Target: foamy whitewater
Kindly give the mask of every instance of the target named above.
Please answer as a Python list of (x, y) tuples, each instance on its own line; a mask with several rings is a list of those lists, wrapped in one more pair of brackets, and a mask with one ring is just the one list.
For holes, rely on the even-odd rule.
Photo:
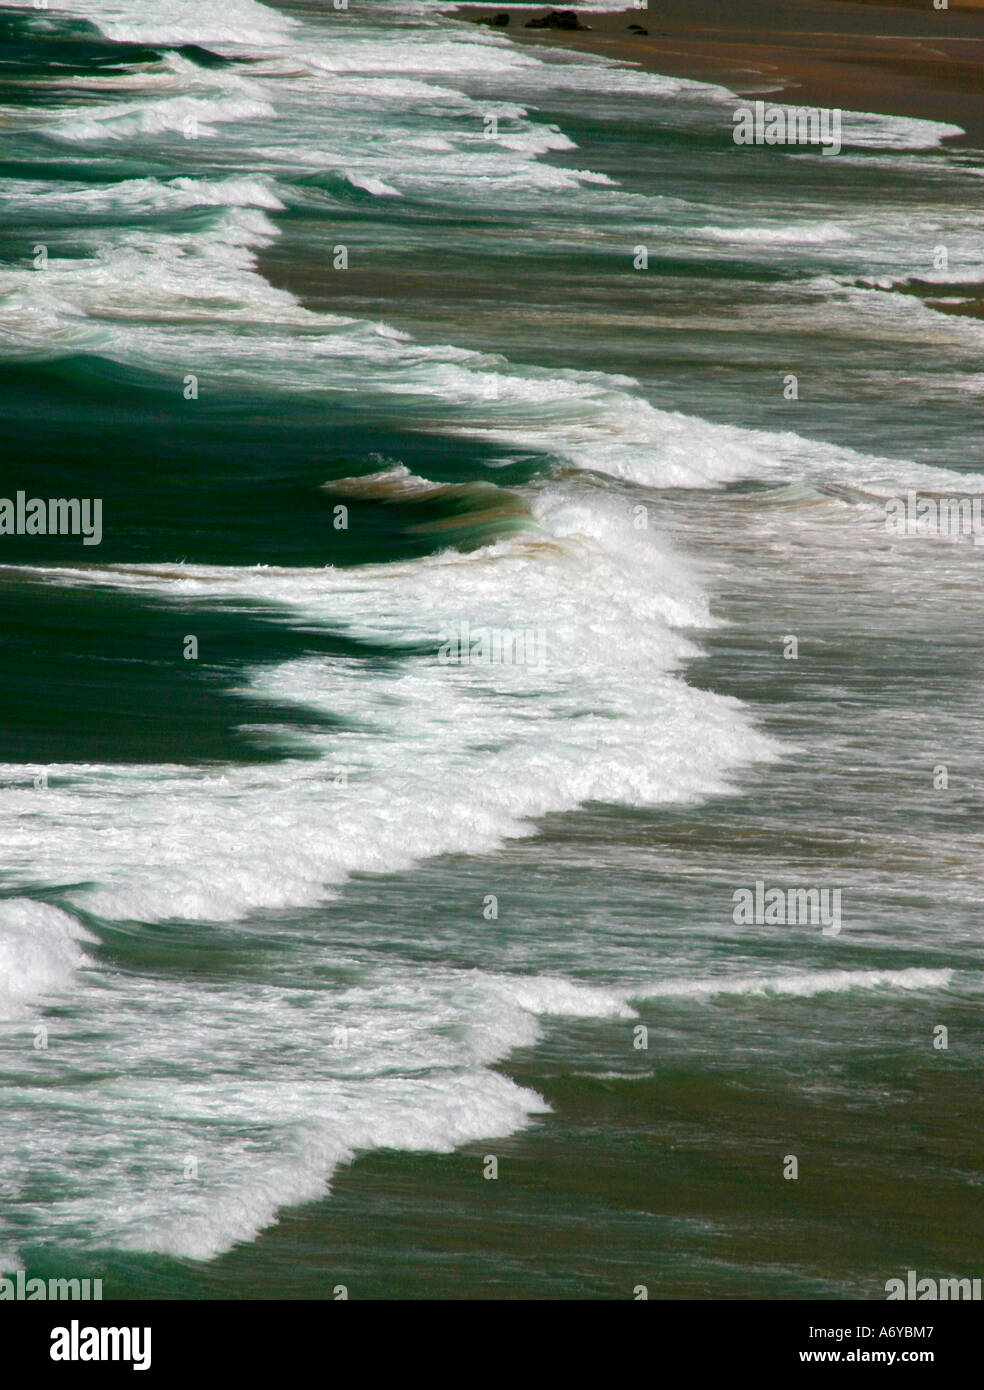
[[(724, 88), (630, 70), (602, 59), (525, 48), (425, 4), (327, 5), (69, 0), (53, 9), (2, 6), (36, 43), (89, 46), (75, 68), (31, 68), (48, 100), (2, 100), (0, 348), (12, 401), (41, 382), (52, 452), (30, 465), (8, 451), (1, 486), (41, 489), (81, 444), (57, 433), (90, 410), (107, 537), (100, 552), (0, 554), (0, 585), (65, 614), (99, 677), (101, 614), (142, 612), (147, 631), (173, 613), (221, 670), (230, 740), (251, 733), (276, 757), (186, 755), (187, 715), (171, 714), (149, 656), (118, 677), (146, 681), (147, 753), (71, 753), (71, 705), (58, 749), (0, 761), (0, 1040), (7, 1054), (0, 1245), (10, 1260), (113, 1251), (210, 1261), (273, 1226), (286, 1209), (324, 1199), (339, 1168), (372, 1151), (445, 1154), (549, 1124), (558, 1107), (508, 1068), (544, 1045), (559, 1075), (619, 1077), (638, 1022), (694, 1044), (708, 1076), (723, 1064), (715, 1018), (739, 1055), (761, 1058), (769, 1029), (783, 1051), (788, 1017), (805, 1033), (869, 1007), (904, 1033), (980, 989), (972, 946), (979, 863), (956, 808), (937, 845), (944, 883), (925, 930), (912, 907), (938, 892), (925, 835), (867, 776), (880, 765), (956, 761), (961, 700), (893, 742), (914, 692), (899, 686), (897, 713), (870, 712), (838, 663), (777, 710), (784, 634), (798, 632), (807, 660), (842, 662), (826, 624), (842, 601), (870, 690), (908, 677), (884, 675), (893, 625), (931, 635), (976, 599), (965, 547), (892, 547), (881, 526), (885, 501), (908, 490), (980, 492), (984, 466), (972, 451), (980, 320), (945, 316), (905, 289), (973, 282), (980, 234), (961, 192), (982, 170), (973, 152), (949, 153), (959, 127), (880, 114), (844, 113), (842, 165), (881, 183), (880, 199), (843, 198), (820, 156), (799, 156), (800, 200), (743, 183), (674, 177), (675, 158), (720, 165), (736, 97)], [(843, 942), (734, 929), (729, 886), (754, 879), (763, 858), (796, 883), (817, 870), (814, 853), (850, 902)], [(896, 409), (834, 413), (846, 379), (863, 402), (895, 363), (918, 398), (952, 411), (952, 433), (932, 443)], [(541, 664), (441, 664), (445, 633), (460, 625), (543, 634)], [(262, 511), (303, 490), (298, 529), (323, 505), (323, 529), (297, 560)], [(149, 401), (125, 440), (165, 450), (157, 473), (99, 438)], [(234, 560), (197, 550), (195, 449), (206, 471), (209, 544), (241, 547)], [(436, 243), (451, 285), (486, 285), (452, 311), (434, 290)], [(667, 279), (662, 297), (631, 269), (640, 243)], [(216, 657), (219, 616), (258, 641)], [(340, 503), (363, 554), (340, 556), (332, 520)], [(266, 461), (248, 456), (250, 432), (281, 421)], [(265, 487), (248, 542), (235, 528), (252, 486)], [(831, 822), (797, 836), (798, 807), (831, 806)], [(205, 444), (183, 433), (182, 400), (216, 431)], [(784, 372), (798, 373), (804, 405), (781, 410)], [(596, 149), (585, 113), (619, 135)], [(576, 285), (585, 292), (584, 321), (567, 326)], [(584, 1058), (588, 1028), (610, 1071)], [(735, 355), (708, 337), (727, 321)], [(291, 421), (315, 422), (295, 446)], [(151, 739), (171, 729), (173, 757)]]

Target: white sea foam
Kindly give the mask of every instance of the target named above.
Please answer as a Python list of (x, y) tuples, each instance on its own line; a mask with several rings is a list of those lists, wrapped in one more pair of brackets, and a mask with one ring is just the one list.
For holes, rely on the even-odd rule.
[[(498, 975), (472, 971), (371, 968), (309, 948), (293, 967), (308, 969), (306, 985), (278, 979), (275, 961), (264, 983), (219, 984), (182, 977), (119, 977), (87, 995), (85, 1030), (105, 1045), (84, 1086), (72, 1074), (78, 1041), (66, 1023), (44, 1063), (49, 1086), (33, 1091), (11, 1089), (4, 1172), (9, 1194), (56, 1176), (58, 1184), (45, 1209), (47, 1226), (62, 1240), (207, 1259), (269, 1225), (281, 1206), (318, 1198), (327, 1191), (334, 1171), (362, 1151), (385, 1148), (441, 1153), (477, 1139), (489, 1140), (514, 1132), (551, 1109), (536, 1093), (487, 1068), (516, 1048), (536, 1041), (541, 1016), (625, 1018), (632, 1012), (610, 992), (551, 977)], [(360, 976), (356, 984), (321, 987), (315, 982), (333, 962)], [(125, 1123), (128, 1143), (118, 1143), (118, 1129)]]
[(284, 205), (269, 179), (241, 177), (210, 179), (179, 176), (171, 179), (145, 178), (130, 179), (106, 185), (77, 184), (66, 181), (55, 184), (33, 180), (4, 180), (3, 188), (7, 206), (46, 212), (73, 213), (78, 216), (89, 214), (107, 218), (139, 211), (163, 211), (196, 207), (256, 207), (272, 211), (283, 210)]
[(268, 102), (253, 100), (238, 95), (213, 99), (179, 97), (130, 105), (114, 104), (101, 108), (87, 107), (62, 113), (57, 120), (44, 126), (46, 134), (68, 141), (92, 141), (125, 139), (137, 136), (157, 136), (165, 132), (176, 133), (194, 132), (194, 138), (214, 137), (220, 124), (273, 116), (275, 108)]
[[(480, 853), (532, 831), (539, 816), (592, 801), (653, 805), (727, 791), (737, 768), (775, 755), (775, 744), (756, 732), (738, 702), (687, 686), (674, 670), (696, 647), (678, 628), (709, 624), (707, 600), (679, 557), (652, 533), (636, 531), (628, 504), (572, 486), (531, 498), (543, 536), (518, 537), (467, 555), (451, 553), (405, 564), (307, 571), (168, 568), (85, 571), (84, 580), (215, 600), (263, 600), (367, 643), (420, 644), (431, 654), (404, 655), (395, 669), (359, 660), (306, 657), (255, 675), (252, 688), (283, 701), (325, 709), (349, 722), (345, 733), (306, 736), (322, 761), (286, 762), (272, 779), (265, 769), (230, 768), (219, 777), (184, 771), (92, 768), (58, 792), (0, 791), (0, 824), (8, 835), (11, 867), (98, 884), (78, 898), (106, 917), (231, 919), (257, 909), (317, 903), (354, 871), (387, 872), (445, 852)], [(436, 659), (442, 633), (463, 620), (501, 630), (543, 629), (549, 654), (543, 667), (443, 665)], [(43, 794), (47, 835), (39, 845), (18, 812)], [(335, 785), (337, 769), (347, 770), (347, 787)]]
[(402, 196), (398, 190), (381, 179), (368, 175), (364, 175), (345, 169), (345, 176), (354, 187), (362, 189), (376, 196), (389, 196), (398, 197)]
[(538, 1095), (484, 1065), (536, 1037), (536, 1019), (527, 1011), (500, 999), (487, 983), (440, 972), (425, 976), (389, 971), (368, 975), (354, 988), (301, 988), (276, 981), (275, 963), (270, 981), (262, 985), (241, 981), (234, 987), (170, 978), (118, 980), (86, 995), (86, 1044), (102, 1043), (89, 1062), (100, 1085), (79, 1085), (72, 1070), (81, 1040), (65, 1022), (44, 1061), (48, 1087), (8, 1091), (4, 1173), (7, 1197), (54, 1178), (55, 1188), (45, 1206), (45, 1227), (69, 1245), (77, 1242), (205, 1259), (257, 1234), (286, 1205), (319, 1198), (327, 1191), (334, 1170), (361, 1151), (383, 1148), (444, 1153), (471, 1141), (509, 1135), (549, 1108)]
[[(63, 0), (58, 9), (89, 21), (110, 39), (120, 42), (185, 44), (196, 43), (226, 48), (255, 45), (281, 45), (297, 26), (297, 21), (255, 0), (222, 0), (222, 4), (204, 4), (197, 0), (164, 0), (150, 5), (139, 0)], [(35, 9), (34, 0), (9, 0), (12, 8)]]
[(78, 970), (88, 962), (80, 943), (93, 940), (74, 918), (53, 905), (21, 898), (0, 898), (0, 1020), (19, 1017), (34, 1005), (70, 988)]
[(825, 993), (840, 993), (857, 990), (896, 989), (916, 991), (934, 991), (946, 988), (954, 975), (952, 970), (911, 967), (905, 969), (804, 971), (770, 975), (668, 980), (633, 988), (629, 996), (636, 1000), (664, 998), (705, 1000), (725, 996), (789, 996), (806, 998)]
[(636, 1017), (636, 1012), (627, 1002), (623, 991), (593, 986), (560, 978), (536, 975), (511, 977), (501, 976), (488, 977), (488, 989), (516, 1002), (532, 1014), (551, 1017), (563, 1016), (624, 1019)]
[(842, 114), (842, 140), (844, 145), (877, 149), (917, 150), (938, 148), (945, 139), (964, 135), (963, 128), (955, 124), (909, 117), (845, 110)]
[(695, 228), (694, 235), (713, 241), (769, 246), (822, 245), (833, 242), (851, 241), (850, 231), (835, 223), (790, 223), (788, 219), (779, 224), (764, 226), (741, 226), (729, 227), (707, 226)]

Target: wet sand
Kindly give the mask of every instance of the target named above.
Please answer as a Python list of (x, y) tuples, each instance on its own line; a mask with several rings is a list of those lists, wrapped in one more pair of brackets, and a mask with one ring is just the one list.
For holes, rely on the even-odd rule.
[[(575, 10), (591, 31), (530, 30), (524, 27), (529, 18), (546, 14), (547, 6), (465, 6), (455, 11), (455, 18), (471, 23), (508, 11), (511, 23), (502, 32), (517, 42), (566, 48), (634, 63), (649, 71), (719, 83), (747, 96), (773, 95), (800, 105), (826, 106), (952, 122), (967, 131), (967, 143), (984, 147), (984, 0), (936, 11), (929, 0), (917, 6), (870, 0), (784, 0), (764, 7), (759, 0), (654, 0), (649, 8), (603, 13)], [(645, 36), (629, 31), (630, 23), (646, 28)]]

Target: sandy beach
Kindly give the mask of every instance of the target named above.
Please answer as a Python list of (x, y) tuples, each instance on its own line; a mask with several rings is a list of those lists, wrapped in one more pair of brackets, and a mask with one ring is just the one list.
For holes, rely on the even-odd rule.
[[(765, 7), (753, 0), (659, 0), (644, 10), (627, 5), (624, 11), (603, 13), (574, 10), (591, 30), (563, 32), (525, 28), (528, 19), (546, 14), (546, 6), (463, 6), (455, 14), (463, 20), (478, 22), (508, 11), (511, 23), (503, 31), (514, 41), (579, 50), (637, 64), (650, 71), (720, 83), (746, 95), (779, 95), (795, 103), (900, 115), (957, 123), (966, 131), (968, 144), (984, 144), (984, 0), (937, 11), (930, 4), (903, 5), (876, 0), (787, 0)], [(645, 35), (629, 30), (633, 24), (648, 30)]]

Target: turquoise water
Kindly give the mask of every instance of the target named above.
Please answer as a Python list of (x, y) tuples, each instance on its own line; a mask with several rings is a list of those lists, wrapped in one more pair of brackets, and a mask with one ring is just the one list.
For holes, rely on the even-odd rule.
[[(0, 1042), (4, 1083), (0, 1268), (105, 1277), (108, 1297), (358, 1297), (632, 1297), (880, 1297), (898, 1271), (973, 1276), (980, 1195), (977, 546), (885, 532), (886, 497), (979, 492), (980, 324), (924, 305), (914, 284), (977, 294), (981, 157), (952, 126), (845, 112), (842, 154), (735, 147), (728, 91), (514, 43), (427, 7), (73, 2), (59, 9), (0, 8), (0, 382), (3, 496), (101, 498), (104, 537), (2, 535), (4, 685), (0, 697)], [(843, 926), (735, 924), (733, 893), (756, 882), (841, 890)], [(542, 635), (542, 661), (447, 665), (440, 647), (462, 627)]]

